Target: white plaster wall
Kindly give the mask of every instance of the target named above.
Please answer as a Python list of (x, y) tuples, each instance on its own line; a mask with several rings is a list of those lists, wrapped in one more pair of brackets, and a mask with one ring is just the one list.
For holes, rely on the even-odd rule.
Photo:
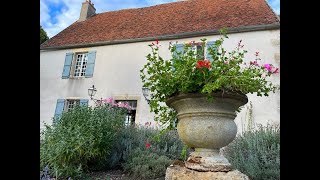
[[(98, 91), (95, 98), (103, 98), (112, 97), (131, 100), (133, 99), (138, 100), (137, 107), (136, 123), (144, 125), (145, 122), (153, 121), (153, 116), (149, 111), (149, 107), (142, 94), (141, 89), (142, 85), (139, 74), (139, 71), (147, 61), (145, 57), (150, 51), (148, 45), (152, 42), (138, 42), (135, 43), (111, 45), (95, 47), (52, 51), (40, 51), (40, 113), (41, 129), (43, 125), (42, 121), (51, 124), (55, 109), (56, 104), (56, 100), (60, 98), (64, 99), (73, 97), (90, 99), (87, 94), (87, 89), (94, 84)], [(280, 49), (279, 45), (280, 41), (280, 30), (263, 31), (229, 34), (229, 38), (224, 42), (224, 47), (229, 50), (235, 48), (239, 40), (243, 39), (244, 48), (249, 51), (246, 57), (246, 61), (254, 60), (256, 51), (260, 51), (261, 63), (270, 63), (279, 66), (280, 60)], [(64, 64), (64, 60), (67, 52), (80, 52), (91, 50), (97, 50), (94, 73), (93, 78), (73, 79), (62, 79), (61, 76)], [(276, 94), (272, 94), (268, 97), (259, 97), (249, 94), (249, 101), (252, 101), (253, 109), (253, 119), (255, 123), (266, 125), (269, 121), (272, 123), (280, 123), (280, 94), (278, 91)], [(245, 106), (235, 120), (237, 124), (239, 133), (243, 129), (246, 113), (249, 109)], [(169, 59), (170, 55), (168, 50), (169, 40), (167, 41), (160, 41), (162, 48), (159, 52), (164, 59)], [(220, 36), (216, 35), (214, 36), (206, 36), (194, 38), (188, 38), (177, 40), (172, 40), (172, 42), (183, 42), (193, 40), (198, 41), (202, 38), (206, 38), (209, 40), (215, 40)], [(279, 73), (270, 79), (276, 84), (280, 85)], [(92, 105), (94, 102), (88, 102)]]

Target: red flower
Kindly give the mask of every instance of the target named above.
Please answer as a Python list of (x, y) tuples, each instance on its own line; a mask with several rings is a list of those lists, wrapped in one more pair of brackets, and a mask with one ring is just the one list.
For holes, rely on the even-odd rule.
[(259, 54), (259, 52), (256, 52), (255, 55), (258, 56)]
[(148, 150), (151, 146), (151, 144), (149, 143), (145, 143), (145, 146)]
[(198, 59), (196, 68), (203, 68), (201, 67), (211, 68), (210, 61), (206, 60), (199, 60)]
[(152, 43), (152, 47), (154, 45), (153, 41)]
[(160, 41), (156, 40), (156, 44), (159, 44), (159, 42)]

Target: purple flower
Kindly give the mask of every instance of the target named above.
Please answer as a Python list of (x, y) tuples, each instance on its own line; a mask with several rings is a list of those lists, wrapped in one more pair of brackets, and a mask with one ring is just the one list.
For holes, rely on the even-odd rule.
[(270, 64), (265, 64), (263, 65), (265, 69), (269, 72), (272, 72), (273, 66)]
[(103, 101), (110, 104), (114, 103), (113, 102), (113, 98), (111, 97), (106, 99)]
[(260, 65), (256, 62), (258, 61), (250, 61), (250, 65), (253, 65), (258, 66)]

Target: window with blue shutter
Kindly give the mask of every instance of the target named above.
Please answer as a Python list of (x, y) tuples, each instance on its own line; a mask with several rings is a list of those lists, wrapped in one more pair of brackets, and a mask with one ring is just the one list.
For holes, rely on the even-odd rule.
[(63, 99), (58, 99), (57, 101), (54, 117), (54, 123), (59, 120), (64, 110), (64, 106), (65, 100)]
[(80, 99), (80, 106), (88, 106), (88, 99)]
[(96, 55), (96, 51), (89, 51), (89, 52), (69, 53), (67, 53), (65, 58), (65, 62), (62, 74), (62, 79), (73, 78), (89, 77), (93, 77)]
[(206, 49), (207, 53), (206, 51), (207, 56), (206, 59), (211, 61), (212, 63), (213, 59), (212, 55), (210, 55), (209, 56), (208, 51), (209, 53), (208, 48), (214, 45), (215, 43), (215, 41), (208, 41), (206, 47)]
[(182, 55), (184, 51), (184, 44), (176, 44), (176, 52), (181, 52)]
[(70, 74), (72, 63), (74, 53), (66, 53), (65, 62), (64, 61), (64, 66), (62, 74), (62, 79), (65, 79), (70, 77)]
[(96, 51), (89, 51), (88, 54), (88, 58), (86, 70), (85, 75), (85, 77), (93, 77), (94, 67), (95, 65)]

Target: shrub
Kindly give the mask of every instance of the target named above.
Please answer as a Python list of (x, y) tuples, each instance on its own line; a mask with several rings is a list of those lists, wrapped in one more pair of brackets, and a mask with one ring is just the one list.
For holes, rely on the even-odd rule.
[(146, 148), (140, 149), (141, 148), (136, 148), (129, 156), (127, 161), (124, 165), (124, 170), (128, 172), (132, 177), (142, 179), (148, 179), (161, 177), (165, 175), (166, 168), (169, 166), (172, 161), (168, 157), (164, 155), (160, 155), (151, 151), (151, 150)]
[(41, 170), (45, 165), (49, 165), (51, 175), (61, 177), (68, 177), (77, 178), (83, 174), (83, 171), (90, 169), (90, 164), (94, 164), (91, 162), (96, 162), (103, 161), (106, 157), (111, 152), (113, 141), (124, 125), (124, 118), (126, 113), (126, 109), (112, 106), (108, 104), (105, 104), (94, 108), (79, 106), (68, 112), (62, 114), (61, 118), (52, 126), (46, 126), (41, 135), (40, 158)]
[[(165, 168), (162, 168), (162, 162), (168, 162), (168, 160), (173, 160), (180, 159), (180, 154), (184, 146), (183, 142), (179, 139), (176, 131), (170, 131), (160, 136), (161, 141), (157, 141), (154, 137), (159, 134), (159, 130), (148, 127), (144, 127), (128, 127), (124, 128), (118, 136), (116, 141), (114, 141), (113, 148), (111, 153), (104, 164), (107, 169), (123, 168), (127, 172), (137, 177), (147, 177), (152, 178), (156, 174), (163, 176), (168, 165), (169, 164), (165, 163)], [(133, 163), (137, 161), (138, 158), (145, 159), (149, 159), (149, 160), (143, 160), (145, 166), (142, 167), (142, 164), (138, 164), (134, 165)], [(153, 160), (150, 160), (149, 156), (157, 159), (160, 164), (156, 164)], [(150, 167), (151, 169), (141, 170), (146, 167)], [(152, 168), (155, 166), (159, 166), (159, 169)]]
[(249, 176), (249, 178), (254, 180), (275, 179), (280, 179), (280, 126), (271, 126), (269, 125), (266, 127), (259, 126), (257, 130), (244, 132), (241, 136), (236, 137), (234, 141), (228, 145), (225, 149), (225, 154), (228, 159), (233, 166), (237, 169)]

